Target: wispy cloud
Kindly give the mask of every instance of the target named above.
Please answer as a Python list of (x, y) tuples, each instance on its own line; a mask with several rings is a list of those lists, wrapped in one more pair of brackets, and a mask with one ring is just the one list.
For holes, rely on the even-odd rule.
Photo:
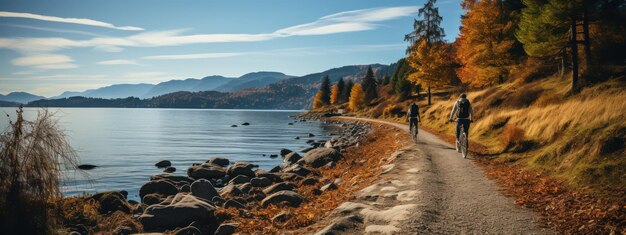
[(69, 56), (56, 54), (42, 54), (40, 55), (35, 55), (20, 57), (12, 60), (11, 63), (17, 66), (29, 66), (38, 69), (69, 69), (78, 67), (78, 65), (71, 63), (74, 61)]
[(96, 64), (107, 65), (142, 65), (137, 62), (133, 60), (127, 60), (120, 59), (116, 60), (111, 60), (101, 61)]
[(63, 38), (0, 38), (0, 48), (11, 49), (25, 53), (32, 52), (49, 52), (67, 48), (90, 47), (111, 52), (121, 51), (125, 47), (149, 47), (172, 46), (192, 44), (210, 43), (245, 42), (264, 41), (279, 38), (310, 35), (323, 35), (370, 30), (380, 27), (380, 25), (375, 23), (411, 15), (418, 11), (418, 7), (410, 6), (400, 7), (375, 8), (341, 12), (323, 17), (313, 22), (283, 28), (270, 33), (252, 34), (195, 34), (185, 35), (183, 30), (154, 31), (141, 33), (124, 37), (97, 37), (86, 40), (74, 40)]
[(44, 31), (49, 32), (64, 33), (68, 33), (82, 35), (97, 37), (105, 37), (105, 35), (103, 35), (95, 33), (88, 32), (76, 30), (61, 29), (44, 27), (40, 27), (27, 25), (15, 24), (1, 24), (4, 26), (19, 28), (30, 29)]
[(166, 55), (150, 56), (144, 57), (141, 59), (160, 60), (171, 60), (192, 59), (210, 59), (219, 58), (232, 57), (242, 55), (244, 55), (244, 53), (201, 53), (199, 54), (186, 54)]
[(0, 11), (0, 17), (21, 18), (40, 20), (44, 21), (65, 23), (85, 25), (92, 26), (108, 28), (120, 30), (139, 31), (144, 30), (143, 28), (131, 26), (116, 26), (110, 23), (90, 19), (80, 18), (65, 18), (53, 16), (39, 15), (38, 14), (26, 13), (12, 12)]

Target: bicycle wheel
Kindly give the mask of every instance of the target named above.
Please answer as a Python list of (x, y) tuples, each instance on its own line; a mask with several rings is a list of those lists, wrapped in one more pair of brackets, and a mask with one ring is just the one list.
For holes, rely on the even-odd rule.
[(411, 128), (411, 133), (412, 139), (414, 143), (417, 143), (418, 129), (414, 124)]
[(463, 158), (465, 158), (467, 157), (468, 149), (467, 150), (468, 146), (467, 137), (465, 132), (462, 132), (460, 135), (459, 139), (460, 145), (461, 154)]

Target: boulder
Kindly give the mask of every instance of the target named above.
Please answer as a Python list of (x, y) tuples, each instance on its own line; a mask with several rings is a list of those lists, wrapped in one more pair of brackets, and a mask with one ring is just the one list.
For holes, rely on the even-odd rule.
[(143, 197), (142, 200), (143, 204), (149, 205), (158, 204), (161, 202), (162, 196), (162, 195), (154, 193), (150, 194), (148, 194)]
[(317, 178), (313, 177), (308, 177), (304, 179), (301, 182), (302, 185), (314, 185), (318, 183), (320, 181)]
[(325, 185), (320, 188), (321, 191), (324, 192), (328, 190), (334, 190), (338, 188), (338, 186), (334, 183), (330, 183)]
[(222, 223), (215, 232), (214, 235), (230, 235), (235, 233), (236, 229), (239, 225), (238, 223)]
[(175, 231), (174, 232), (173, 234), (176, 235), (202, 235), (203, 233), (197, 228), (193, 226), (189, 226), (182, 228)]
[(241, 192), (245, 194), (249, 193), (252, 189), (253, 188), (251, 184), (249, 183), (245, 183), (238, 186), (238, 187), (241, 191)]
[(270, 172), (275, 173), (275, 172), (279, 172), (282, 168), (283, 167), (279, 165), (277, 166), (276, 166), (271, 169), (270, 168)]
[(296, 162), (302, 158), (299, 154), (295, 152), (291, 152), (286, 155), (283, 160), (287, 163), (290, 164), (296, 163)]
[(233, 184), (228, 184), (220, 190), (220, 194), (222, 197), (229, 196), (237, 196), (242, 194), (241, 190)]
[(150, 178), (151, 181), (160, 180), (162, 179), (177, 183), (183, 182), (187, 183), (191, 183), (194, 182), (194, 179), (186, 176), (182, 176), (174, 175), (166, 173), (161, 173), (163, 174), (152, 175)]
[(288, 190), (293, 190), (297, 188), (298, 187), (294, 184), (289, 182), (281, 182), (283, 183), (278, 183), (268, 187), (263, 190), (263, 192), (267, 195), (272, 194), (279, 191)]
[(201, 164), (203, 165), (189, 167), (187, 171), (188, 176), (193, 178), (196, 179), (207, 179), (209, 180), (214, 179), (218, 179), (223, 178), (226, 174), (227, 173), (225, 169), (221, 167), (213, 166), (209, 164)]
[(329, 162), (339, 160), (341, 154), (336, 149), (330, 148), (317, 148), (306, 153), (304, 157), (297, 162), (303, 165), (308, 165), (312, 167), (317, 168), (323, 166)]
[(280, 149), (280, 154), (283, 158), (284, 157), (288, 154), (294, 151), (285, 148), (281, 148), (283, 149)]
[(293, 216), (288, 212), (282, 212), (276, 215), (277, 216), (272, 217), (272, 222), (276, 222), (281, 223), (285, 222), (290, 218)]
[(178, 188), (173, 184), (169, 181), (165, 180), (156, 180), (154, 181), (150, 181), (145, 184), (140, 188), (139, 193), (140, 197), (142, 198), (146, 195), (155, 193), (167, 196), (170, 195), (174, 195), (178, 193)]
[(308, 133), (308, 136), (311, 137), (315, 137), (315, 135), (311, 133)]
[(301, 180), (302, 177), (299, 175), (294, 173), (284, 172), (280, 172), (282, 173), (277, 173), (280, 178), (284, 181), (297, 181)]
[(116, 191), (112, 192), (107, 192), (95, 194), (91, 197), (95, 200), (100, 204), (99, 213), (102, 214), (108, 214), (117, 211), (121, 211), (125, 213), (130, 213), (131, 211), (130, 205), (126, 201), (124, 195), (119, 192)]
[(237, 125), (231, 125), (231, 127), (237, 127)]
[(293, 173), (302, 176), (306, 176), (312, 172), (312, 171), (298, 164), (295, 164), (283, 169), (283, 173)]
[(278, 154), (270, 154), (270, 156), (268, 157), (273, 158), (277, 158), (278, 156)]
[(80, 164), (82, 165), (78, 165), (77, 168), (83, 170), (89, 170), (93, 169), (97, 167), (96, 165), (88, 164)]
[(344, 234), (349, 233), (349, 231), (357, 228), (362, 225), (364, 221), (362, 217), (358, 215), (349, 215), (351, 216), (341, 217), (336, 219), (329, 225), (315, 234), (316, 235), (323, 235)]
[(308, 147), (302, 150), (300, 151), (304, 153), (305, 153), (309, 152), (314, 149), (316, 148), (314, 147)]
[(216, 208), (207, 202), (192, 195), (179, 193), (174, 196), (171, 202), (158, 204), (149, 206), (138, 219), (142, 224), (145, 231), (157, 231), (170, 230), (181, 227), (185, 227), (195, 221), (201, 221), (207, 224), (217, 224), (217, 219), (214, 214)]
[(200, 179), (193, 182), (190, 187), (191, 193), (193, 195), (199, 198), (206, 199), (204, 200), (211, 201), (215, 196), (219, 196), (219, 194), (217, 191), (209, 181), (205, 179)]
[(245, 122), (240, 125), (245, 126), (251, 125), (249, 124), (251, 123)]
[(169, 166), (171, 167), (166, 167), (164, 170), (165, 173), (172, 173), (176, 171), (176, 168), (174, 167)]
[(213, 164), (218, 165), (222, 167), (225, 167), (229, 165), (230, 163), (229, 159), (218, 157), (214, 157), (209, 160), (206, 162)]
[(250, 178), (255, 177), (255, 173), (252, 169), (259, 166), (256, 165), (244, 162), (237, 162), (228, 168), (227, 173), (231, 178), (233, 178), (240, 175), (244, 175), (250, 177)]
[(231, 199), (230, 199), (226, 201), (223, 206), (224, 208), (228, 208), (233, 207), (239, 209), (243, 209), (246, 207), (243, 204), (235, 200)]
[(189, 184), (185, 184), (179, 187), (179, 192), (191, 192), (191, 189)]
[(156, 163), (155, 162), (155, 166), (160, 168), (167, 167), (171, 166), (171, 162), (168, 160), (162, 160), (160, 161)]
[(250, 178), (248, 176), (244, 175), (238, 175), (230, 180), (229, 183), (236, 184), (241, 184), (246, 183), (250, 181)]
[(278, 183), (283, 181), (277, 173), (264, 173), (260, 174), (257, 174), (257, 177), (262, 177), (270, 179), (273, 183), (274, 182)]
[(271, 185), (272, 183), (272, 182), (269, 178), (263, 177), (255, 177), (250, 180), (251, 185), (254, 187), (266, 187)]
[(264, 199), (261, 202), (261, 206), (265, 207), (269, 205), (274, 205), (282, 203), (286, 203), (288, 205), (292, 207), (297, 207), (302, 203), (303, 199), (298, 193), (291, 191), (287, 190), (283, 190), (272, 194), (268, 196)]

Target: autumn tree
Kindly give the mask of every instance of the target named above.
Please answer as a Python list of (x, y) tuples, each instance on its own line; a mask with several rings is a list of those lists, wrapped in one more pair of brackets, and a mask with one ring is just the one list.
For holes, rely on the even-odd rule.
[(340, 102), (344, 103), (349, 101), (352, 89), (354, 85), (354, 82), (351, 80), (347, 80), (349, 81), (345, 84), (344, 88), (341, 93), (342, 101)]
[(455, 64), (453, 56), (453, 48), (451, 45), (444, 42), (429, 43), (425, 40), (422, 40), (414, 50), (407, 58), (408, 64), (416, 70), (408, 76), (408, 80), (416, 84), (422, 84), (426, 85), (428, 93), (428, 104), (431, 105), (431, 87), (439, 87), (450, 84), (455, 78)]
[(349, 103), (349, 107), (351, 111), (358, 111), (364, 108), (366, 103), (365, 93), (360, 83), (358, 83), (353, 86), (351, 91), (350, 94)]
[(504, 82), (508, 76), (509, 67), (515, 63), (511, 50), (516, 42), (514, 33), (516, 25), (511, 12), (507, 11), (500, 0), (463, 0), (462, 7), (467, 11), (461, 21), (462, 26), (460, 30), (460, 35), (456, 43), (457, 48), (456, 53), (456, 57), (462, 66), (457, 70), (457, 74), (462, 81), (474, 87), (480, 87), (489, 86)]
[(313, 102), (312, 107), (313, 105), (313, 109), (318, 109), (325, 106), (325, 103), (323, 101), (323, 95), (321, 91), (318, 91), (315, 96)]
[(334, 104), (332, 105), (338, 104), (339, 100), (339, 96), (340, 94), (338, 84), (336, 84), (332, 86), (331, 91), (330, 100), (330, 104)]
[(377, 90), (377, 84), (375, 76), (371, 66), (368, 66), (368, 68), (365, 77), (363, 78), (362, 85), (362, 89), (364, 90), (365, 94), (365, 99), (366, 103), (370, 103), (370, 102), (378, 97)]

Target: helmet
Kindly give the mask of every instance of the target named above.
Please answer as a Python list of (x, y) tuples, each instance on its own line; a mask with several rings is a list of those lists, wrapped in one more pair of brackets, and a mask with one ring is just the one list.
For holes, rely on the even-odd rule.
[(460, 98), (464, 98), (463, 99), (467, 98), (467, 97), (466, 93), (462, 93), (460, 96)]

